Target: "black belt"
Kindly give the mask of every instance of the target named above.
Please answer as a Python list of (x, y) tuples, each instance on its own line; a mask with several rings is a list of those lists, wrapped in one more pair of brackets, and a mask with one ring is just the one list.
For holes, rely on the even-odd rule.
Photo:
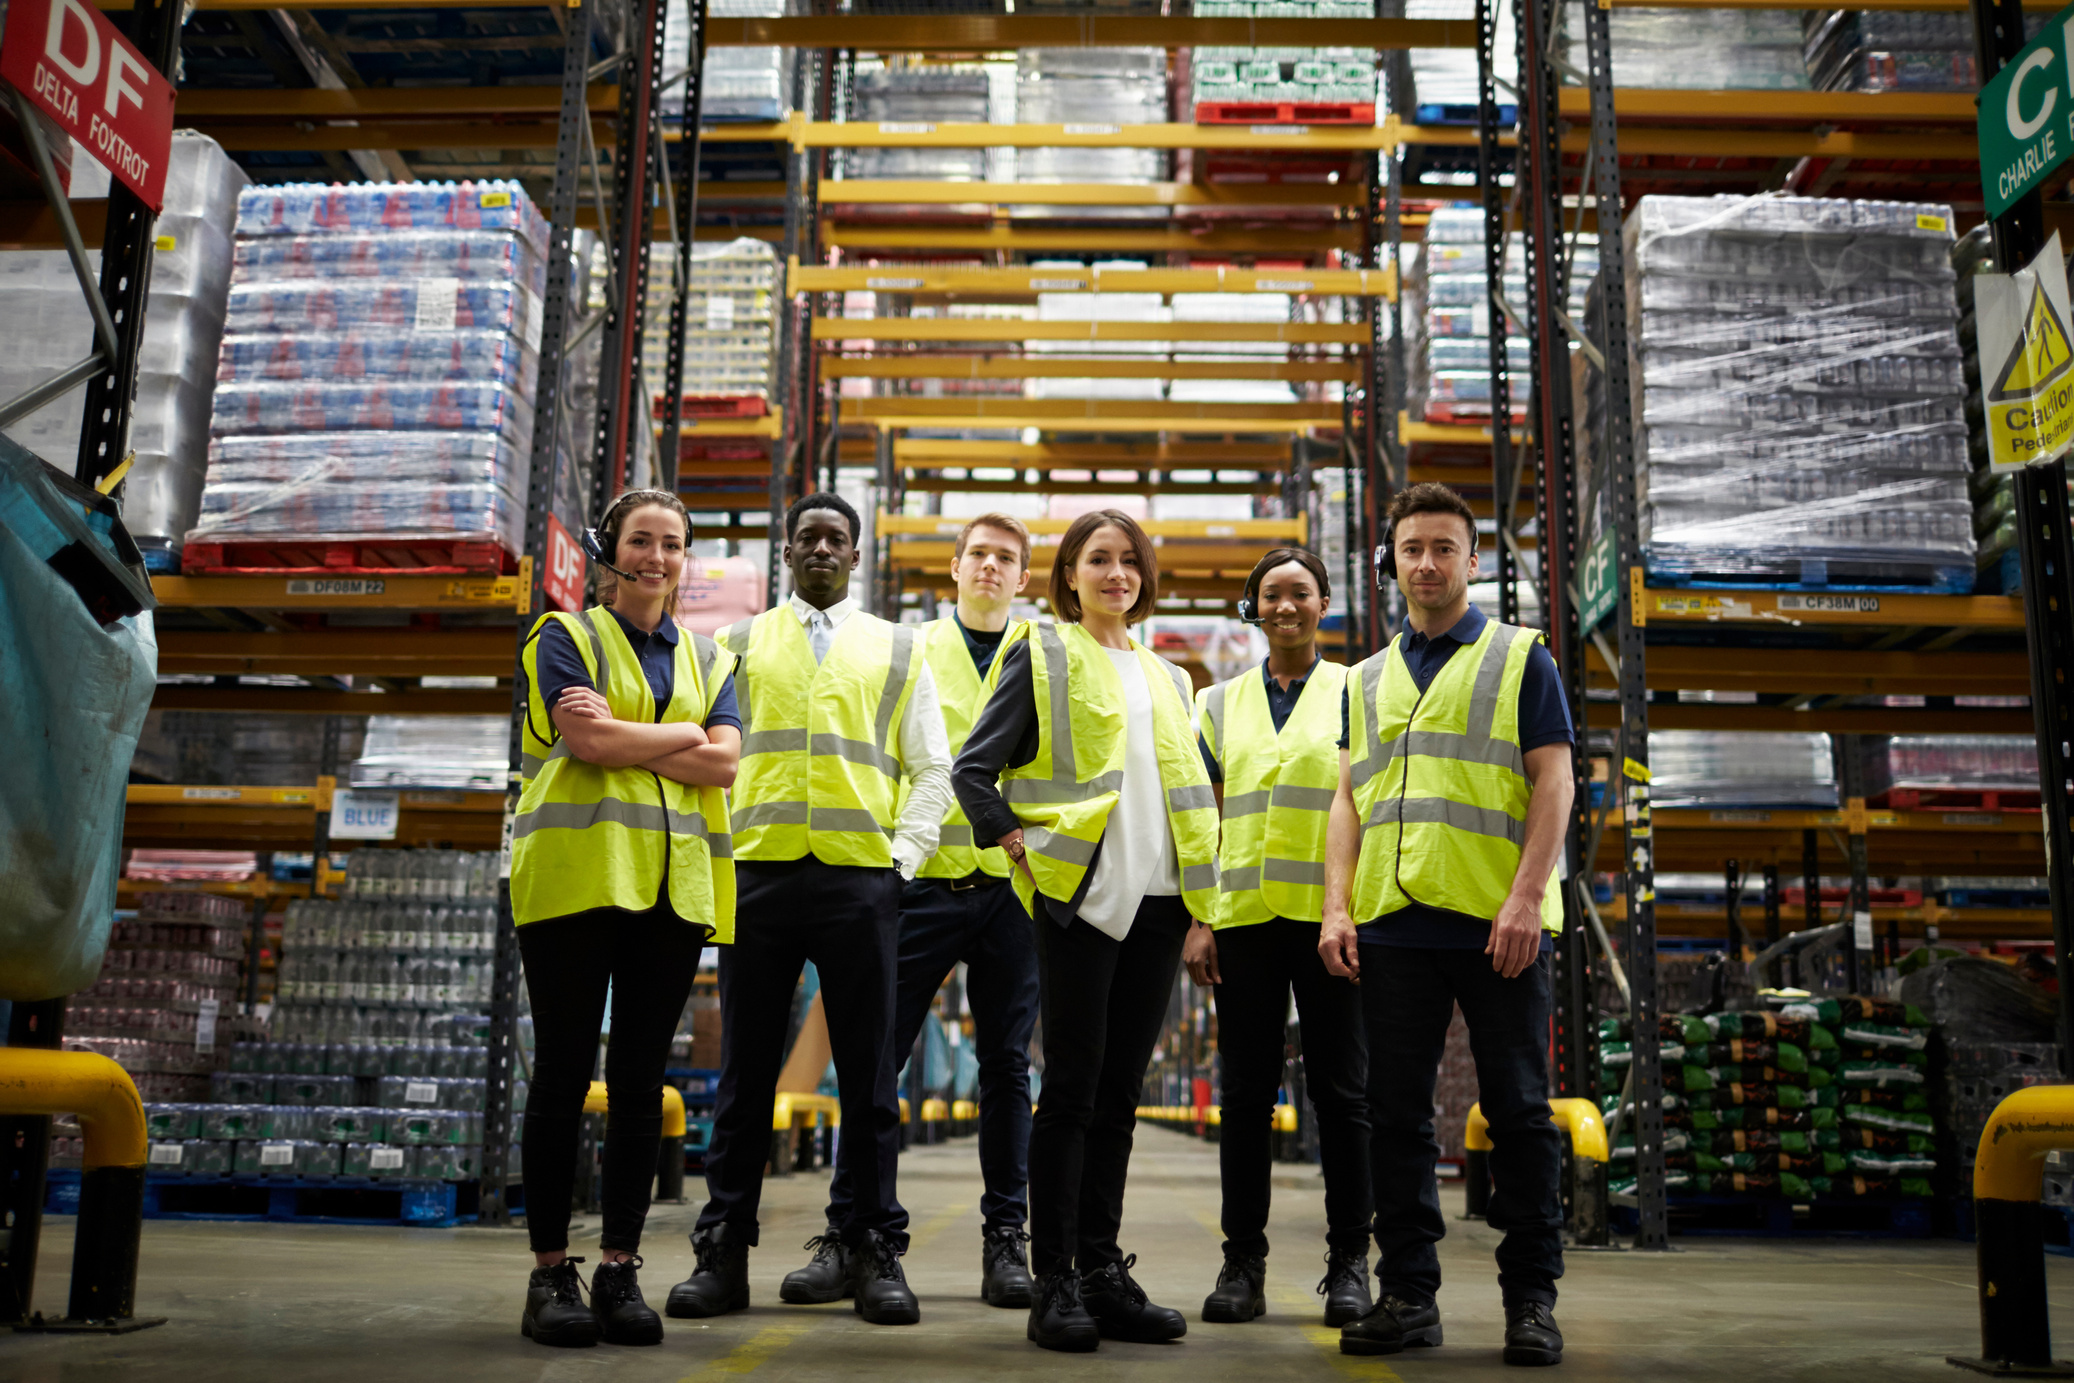
[(981, 870), (975, 870), (960, 878), (941, 880), (953, 892), (961, 892), (974, 890), (983, 886), (1004, 884), (1009, 881), (1004, 877), (996, 876)]

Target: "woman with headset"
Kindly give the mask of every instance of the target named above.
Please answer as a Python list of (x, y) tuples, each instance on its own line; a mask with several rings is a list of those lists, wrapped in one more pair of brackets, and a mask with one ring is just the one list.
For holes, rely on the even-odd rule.
[[(735, 898), (725, 789), (733, 783), (742, 739), (731, 675), (736, 660), (709, 639), (680, 630), (673, 617), (692, 532), (678, 497), (653, 489), (621, 494), (585, 543), (610, 588), (610, 606), (543, 616), (524, 645), (523, 789), (512, 829), (511, 899), (534, 1021), (535, 1055), (523, 1130), (529, 1240), (535, 1259), (522, 1320), (522, 1333), (545, 1345), (658, 1344), (663, 1326), (637, 1286), (638, 1249), (659, 1154), (664, 1067), (705, 943), (732, 939)], [(603, 1157), (601, 1258), (585, 1305), (577, 1263), (566, 1253), (580, 1122), (610, 993), (611, 1033), (605, 1068), (609, 1110)]]
[(1359, 991), (1328, 973), (1318, 952), (1327, 820), (1338, 781), (1341, 696), (1348, 670), (1319, 656), (1316, 633), (1330, 596), (1327, 568), (1314, 552), (1280, 547), (1263, 556), (1247, 580), (1239, 617), (1262, 628), (1270, 650), (1262, 665), (1198, 693), (1200, 752), (1220, 798), (1220, 906), (1216, 918), (1192, 925), (1182, 954), (1194, 983), (1214, 987), (1221, 1075), (1220, 1161), (1224, 1265), (1201, 1313), (1205, 1322), (1245, 1322), (1264, 1314), (1273, 1121), (1283, 1071), (1285, 1023), (1293, 993), (1300, 1026), (1306, 1090), (1317, 1111), (1327, 1224), (1325, 1324), (1340, 1326), (1371, 1310), (1366, 1261), (1372, 1214), (1366, 1100), (1367, 1051)]
[(1162, 1028), (1191, 917), (1210, 917), (1216, 905), (1215, 804), (1191, 730), (1188, 676), (1132, 639), (1130, 629), (1152, 612), (1158, 591), (1154, 548), (1138, 523), (1108, 509), (1076, 518), (1056, 551), (1049, 594), (1051, 615), (1010, 632), (995, 660), (995, 685), (953, 769), (953, 786), (979, 840), (997, 840), (1015, 866), (1014, 887), (1035, 921), (1045, 1065), (1042, 1098), (1031, 1133), (1029, 1197), (1035, 1291), (1026, 1335), (1043, 1349), (1093, 1351), (1103, 1338), (1150, 1343), (1175, 1339), (1187, 1331), (1181, 1312), (1149, 1303), (1117, 1243), (1137, 1106), (1149, 1060)]

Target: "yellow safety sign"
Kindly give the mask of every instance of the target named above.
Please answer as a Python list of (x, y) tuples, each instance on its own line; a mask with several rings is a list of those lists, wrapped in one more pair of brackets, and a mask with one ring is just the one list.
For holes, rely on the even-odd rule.
[(1991, 464), (1999, 470), (2057, 457), (2074, 441), (2074, 341), (2070, 341), (2068, 287), (2057, 233), (2033, 262), (2013, 274), (1982, 274), (1973, 278), (1980, 377), (1991, 382), (1984, 399)]

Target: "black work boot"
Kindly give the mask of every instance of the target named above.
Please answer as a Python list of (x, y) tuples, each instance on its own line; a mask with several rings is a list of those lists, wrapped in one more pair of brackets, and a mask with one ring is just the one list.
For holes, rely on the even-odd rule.
[(1082, 1299), (1104, 1338), (1141, 1343), (1161, 1343), (1180, 1338), (1187, 1332), (1185, 1318), (1179, 1311), (1153, 1304), (1128, 1272), (1136, 1261), (1134, 1254), (1120, 1263), (1112, 1263), (1083, 1278)]
[(1204, 1302), (1200, 1318), (1209, 1323), (1238, 1323), (1252, 1320), (1266, 1313), (1264, 1292), (1265, 1260), (1262, 1256), (1234, 1254), (1228, 1248), (1215, 1286)]
[(1042, 1348), (1063, 1352), (1092, 1352), (1100, 1347), (1100, 1330), (1081, 1300), (1081, 1278), (1070, 1269), (1062, 1269), (1034, 1279), (1033, 1298), (1026, 1333), (1028, 1339)]
[(591, 1304), (601, 1336), (608, 1343), (627, 1345), (656, 1345), (662, 1342), (664, 1332), (660, 1316), (645, 1302), (637, 1280), (637, 1271), (644, 1261), (637, 1254), (624, 1260), (603, 1262), (594, 1272), (591, 1284)]
[(1342, 1329), (1340, 1349), (1344, 1355), (1389, 1355), (1411, 1348), (1441, 1346), (1444, 1337), (1436, 1303), (1417, 1303), (1387, 1293), (1371, 1311)]
[(583, 1282), (577, 1270), (582, 1258), (565, 1258), (561, 1263), (548, 1267), (535, 1267), (530, 1274), (521, 1333), (541, 1345), (564, 1347), (593, 1347), (599, 1339), (599, 1322), (582, 1298)]
[(1537, 1302), (1507, 1303), (1503, 1359), (1509, 1365), (1536, 1366), (1554, 1365), (1561, 1362), (1563, 1340), (1549, 1305)]
[(666, 1302), (666, 1314), (676, 1318), (706, 1318), (748, 1308), (750, 1301), (747, 1267), (748, 1244), (739, 1230), (723, 1222), (691, 1237), (697, 1263), (691, 1276), (671, 1289)]
[(808, 1264), (787, 1274), (781, 1285), (780, 1299), (789, 1304), (824, 1304), (838, 1301), (852, 1295), (851, 1266), (836, 1229), (831, 1224), (822, 1234), (812, 1237), (801, 1246), (814, 1254)]
[(876, 1231), (865, 1231), (862, 1240), (847, 1251), (855, 1312), (870, 1323), (892, 1325), (913, 1324), (919, 1321), (919, 1302), (906, 1282), (900, 1260), (900, 1249), (895, 1240)]
[(986, 1228), (983, 1238), (983, 1263), (982, 1298), (991, 1306), (1026, 1310), (1032, 1303), (1033, 1285), (1023, 1247), (1028, 1238), (1016, 1225)]
[(1373, 1305), (1368, 1279), (1368, 1258), (1365, 1250), (1329, 1250), (1326, 1256), (1327, 1272), (1315, 1291), (1326, 1298), (1324, 1324), (1329, 1327), (1345, 1326), (1360, 1319), (1372, 1309)]

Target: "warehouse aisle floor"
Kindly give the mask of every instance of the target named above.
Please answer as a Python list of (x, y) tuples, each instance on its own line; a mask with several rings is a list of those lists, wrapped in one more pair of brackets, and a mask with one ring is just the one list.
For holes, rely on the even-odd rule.
[[(146, 1226), (138, 1306), (171, 1324), (119, 1338), (0, 1336), (0, 1378), (10, 1383), (262, 1379), (362, 1383), (393, 1379), (786, 1383), (840, 1379), (927, 1383), (1065, 1375), (1149, 1383), (1260, 1383), (1263, 1379), (1454, 1380), (1520, 1376), (1498, 1362), (1502, 1324), (1487, 1227), (1459, 1222), (1460, 1191), (1447, 1191), (1445, 1349), (1380, 1361), (1339, 1356), (1336, 1333), (1317, 1324), (1321, 1201), (1314, 1169), (1285, 1166), (1277, 1179), (1269, 1316), (1245, 1326), (1203, 1326), (1195, 1316), (1220, 1263), (1215, 1147), (1143, 1124), (1127, 1208), (1125, 1248), (1139, 1255), (1138, 1275), (1155, 1299), (1187, 1311), (1189, 1336), (1169, 1346), (1106, 1345), (1094, 1356), (1046, 1355), (1023, 1341), (1024, 1313), (990, 1309), (977, 1299), (980, 1184), (971, 1139), (907, 1153), (900, 1183), (916, 1229), (906, 1269), (923, 1302), (920, 1327), (872, 1327), (842, 1307), (788, 1307), (776, 1302), (780, 1277), (805, 1259), (797, 1246), (819, 1228), (824, 1181), (813, 1175), (768, 1182), (762, 1247), (751, 1256), (755, 1308), (714, 1322), (670, 1322), (661, 1348), (552, 1351), (525, 1342), (516, 1330), (528, 1261), (522, 1231), (369, 1229), (325, 1226), (153, 1221)], [(1558, 1315), (1570, 1342), (1561, 1377), (1720, 1379), (1956, 1378), (1943, 1356), (1978, 1350), (1973, 1248), (1953, 1241), (1821, 1241), (1802, 1243), (1700, 1239), (1669, 1255), (1573, 1254)], [(689, 1271), (690, 1206), (659, 1206), (652, 1216), (644, 1281), (655, 1304)], [(48, 1221), (37, 1301), (47, 1311), (65, 1302), (72, 1220)], [(2074, 1259), (2047, 1260), (2061, 1355), (2074, 1353)], [(584, 1217), (593, 1259), (597, 1220)]]

